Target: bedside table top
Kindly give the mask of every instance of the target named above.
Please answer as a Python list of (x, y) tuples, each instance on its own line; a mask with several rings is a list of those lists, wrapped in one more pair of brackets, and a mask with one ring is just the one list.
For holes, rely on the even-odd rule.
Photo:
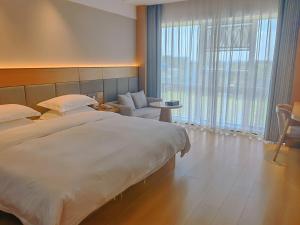
[(115, 107), (109, 108), (99, 107), (98, 111), (103, 111), (110, 112), (119, 113), (120, 112), (119, 108)]

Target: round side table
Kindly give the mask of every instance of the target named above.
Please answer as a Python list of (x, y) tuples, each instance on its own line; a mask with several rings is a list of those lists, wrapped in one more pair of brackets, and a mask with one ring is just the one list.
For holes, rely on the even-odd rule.
[(149, 104), (151, 105), (149, 106), (156, 108), (160, 108), (161, 110), (160, 115), (160, 119), (158, 120), (162, 121), (167, 122), (172, 122), (172, 118), (171, 111), (173, 109), (178, 109), (182, 107), (182, 105), (170, 106), (166, 105), (165, 102), (153, 102)]

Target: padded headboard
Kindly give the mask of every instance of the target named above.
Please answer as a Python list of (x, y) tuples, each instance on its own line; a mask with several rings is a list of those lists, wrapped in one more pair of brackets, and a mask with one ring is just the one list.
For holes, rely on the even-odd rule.
[(117, 100), (117, 95), (120, 94), (124, 94), (128, 92), (137, 92), (138, 90), (138, 78), (136, 77), (132, 77), (130, 78), (126, 78), (108, 79), (104, 80), (104, 98), (105, 102), (113, 101)]
[(55, 88), (55, 84), (44, 84), (42, 85), (33, 85), (25, 86), (26, 105), (27, 105), (30, 107), (42, 112), (45, 111), (44, 108), (41, 108), (37, 106), (38, 103), (42, 101), (50, 99), (56, 96)]
[(0, 104), (17, 104), (26, 105), (25, 87), (24, 86), (20, 86), (18, 87), (14, 87), (0, 88)]
[[(45, 111), (44, 109), (37, 106), (37, 103), (54, 97), (69, 94), (84, 94), (93, 97), (99, 92), (103, 92), (105, 102), (113, 101), (117, 99), (117, 94), (123, 94), (127, 92), (135, 92), (139, 90), (138, 85), (138, 76), (134, 73), (130, 76), (128, 72), (123, 75), (120, 70), (108, 70), (106, 69), (107, 73), (103, 72), (102, 76), (99, 76), (99, 68), (80, 68), (78, 71), (78, 80), (74, 79), (73, 74), (71, 81), (65, 80), (60, 77), (59, 82), (52, 82), (42, 83), (44, 82), (30, 84), (30, 83), (23, 85), (18, 85), (11, 87), (0, 87), (0, 104), (21, 104), (29, 106), (41, 112)], [(0, 69), (0, 82), (2, 74)], [(48, 77), (46, 81), (50, 81)]]

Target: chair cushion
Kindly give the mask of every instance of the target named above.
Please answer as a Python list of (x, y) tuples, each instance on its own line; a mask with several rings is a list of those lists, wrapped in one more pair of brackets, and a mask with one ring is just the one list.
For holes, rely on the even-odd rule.
[(162, 111), (158, 108), (146, 107), (138, 109), (137, 109), (133, 112), (133, 116), (144, 118), (148, 118), (153, 119), (158, 118), (160, 115), (160, 111)]
[(133, 110), (135, 109), (135, 105), (132, 98), (130, 93), (129, 92), (124, 95), (118, 95), (118, 100), (119, 104), (124, 105), (129, 107)]
[(299, 138), (300, 140), (300, 127), (298, 126), (289, 126), (288, 130), (287, 131), (287, 136), (290, 138)]
[(139, 109), (145, 107), (147, 107), (148, 103), (147, 104), (147, 99), (143, 90), (135, 93), (131, 93), (131, 95), (135, 105), (135, 108)]

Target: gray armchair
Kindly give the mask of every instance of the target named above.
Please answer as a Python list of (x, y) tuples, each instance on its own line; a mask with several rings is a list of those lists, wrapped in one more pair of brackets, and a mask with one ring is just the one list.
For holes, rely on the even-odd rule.
[(144, 118), (155, 119), (159, 119), (160, 113), (160, 109), (158, 108), (154, 108), (150, 106), (150, 103), (155, 102), (159, 102), (163, 100), (160, 98), (147, 97), (147, 107), (137, 109), (133, 109), (128, 106), (122, 105), (117, 101), (106, 103), (107, 104), (111, 105), (120, 109), (120, 114), (123, 115), (128, 116), (132, 116)]

